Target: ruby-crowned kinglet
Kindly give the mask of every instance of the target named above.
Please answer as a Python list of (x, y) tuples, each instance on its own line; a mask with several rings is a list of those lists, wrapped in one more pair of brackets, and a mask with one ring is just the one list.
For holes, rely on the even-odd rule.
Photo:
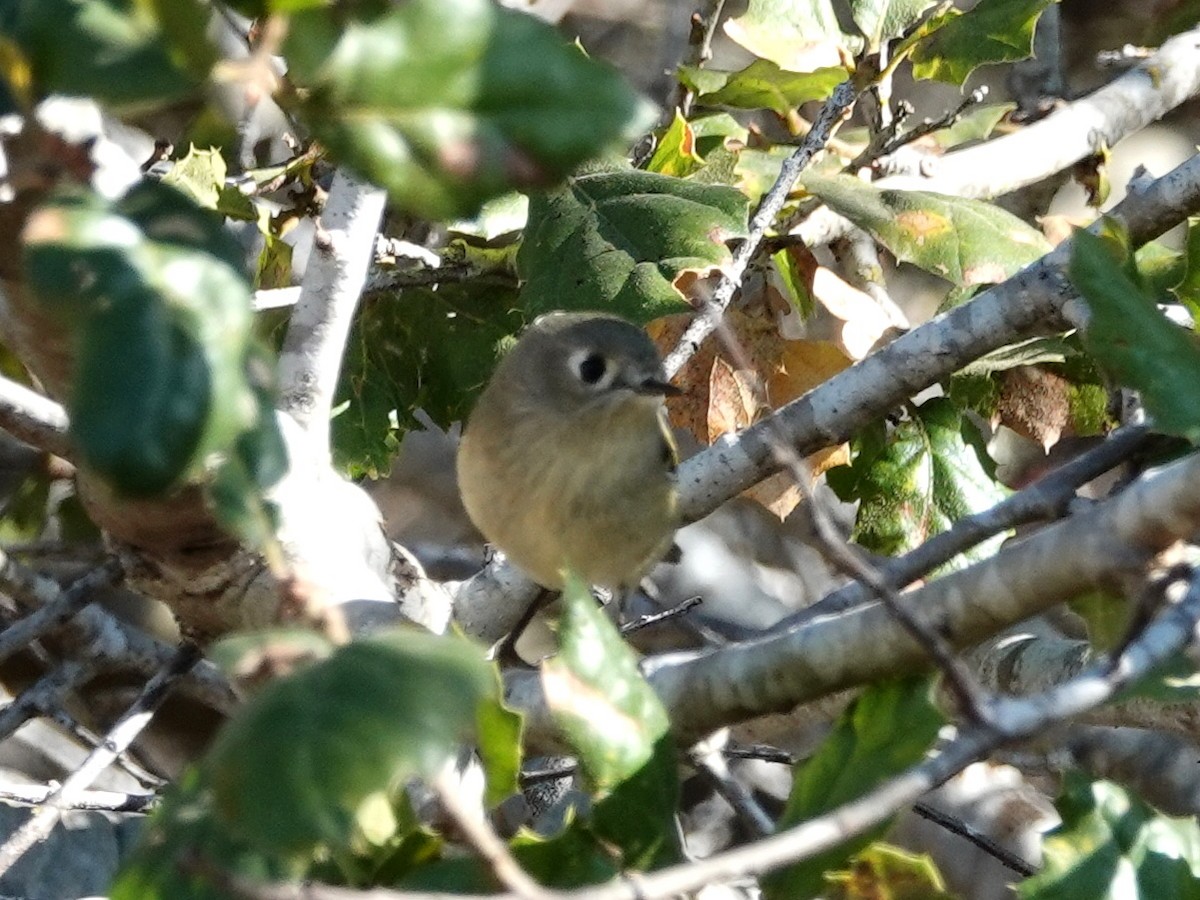
[(458, 453), (458, 477), (465, 509), (482, 534), (536, 581), (549, 588), (561, 588), (566, 566), (590, 583), (616, 589), (635, 586), (648, 569), (667, 552), (678, 524), (675, 446), (666, 423), (663, 396), (679, 392), (666, 382), (658, 350), (642, 330), (618, 317), (601, 313), (559, 313), (540, 316), (502, 359), (468, 419)]

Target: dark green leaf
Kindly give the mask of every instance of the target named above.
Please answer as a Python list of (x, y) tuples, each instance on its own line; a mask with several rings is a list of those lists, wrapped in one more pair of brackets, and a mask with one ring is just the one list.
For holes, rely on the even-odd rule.
[(769, 60), (759, 59), (740, 71), (734, 72), (683, 66), (679, 72), (680, 81), (697, 93), (697, 102), (707, 106), (723, 106), (741, 109), (768, 109), (785, 116), (797, 106), (809, 101), (826, 99), (838, 85), (849, 76), (841, 66), (826, 67), (805, 73), (785, 71)]
[(336, 400), (337, 412), (332, 424), (334, 461), (352, 474), (387, 473), (403, 432), (413, 423), (412, 412), (419, 407), (444, 426), (464, 417), (495, 365), (503, 341), (519, 331), (525, 322), (512, 289), (479, 279), (461, 285), (445, 284), (436, 289), (413, 289), (397, 295), (378, 295), (365, 300), (351, 330)]
[[(860, 796), (920, 761), (934, 740), (943, 720), (932, 699), (932, 681), (927, 677), (910, 677), (868, 687), (843, 713), (813, 757), (798, 767), (787, 805), (777, 827), (783, 829), (825, 813)], [(871, 843), (887, 826), (873, 829), (830, 851), (777, 872), (763, 879), (764, 896), (770, 900), (801, 900), (818, 894), (824, 886), (823, 874)]]
[(862, 47), (862, 39), (842, 33), (831, 0), (749, 0), (747, 11), (742, 15), (727, 22), (724, 27), (729, 37), (759, 57), (773, 62), (783, 69), (795, 72), (810, 72), (819, 68), (842, 65), (844, 54), (853, 55)]
[(518, 257), (518, 268), (526, 282), (521, 295), (522, 305), (529, 317), (555, 309), (608, 309), (640, 323), (688, 308), (676, 282), (683, 273), (707, 272), (730, 261), (726, 241), (746, 235), (748, 198), (732, 188), (685, 181), (647, 172), (627, 170), (576, 176), (561, 191), (533, 197), (525, 238)]
[(1163, 317), (1132, 275), (1126, 237), (1113, 220), (1108, 220), (1106, 239), (1081, 230), (1075, 232), (1069, 276), (1087, 303), (1090, 312), (1083, 343), (1100, 365), (1120, 383), (1139, 391), (1156, 427), (1166, 433), (1182, 436), (1193, 442), (1200, 440), (1200, 393), (1194, 389), (1200, 381), (1200, 351), (1192, 334)]
[(323, 7), (298, 12), (292, 19), (285, 48), (291, 76), (309, 90), (305, 106), (313, 132), (337, 156), (368, 179), (388, 189), (391, 203), (430, 219), (471, 214), (487, 199), (515, 188), (553, 184), (586, 160), (635, 137), (652, 119), (651, 110), (614, 71), (563, 42), (550, 25), (485, 0), (410, 0), (375, 15), (345, 20), (339, 8)]
[(902, 36), (918, 23), (922, 14), (934, 4), (934, 0), (850, 0), (850, 10), (855, 23), (867, 40), (866, 52), (876, 52), (883, 43)]
[(1056, 0), (983, 0), (964, 15), (952, 18), (926, 39), (916, 44), (913, 54), (913, 74), (920, 79), (935, 79), (959, 85), (963, 84), (972, 71), (980, 65), (1021, 60), (1031, 56), (1035, 25), (1043, 10)]
[[(885, 435), (881, 429), (869, 430), (856, 440), (856, 455), (850, 467), (830, 470), (831, 483), (843, 498), (860, 500), (854, 532), (855, 541), (874, 552), (891, 556), (911, 550), (933, 535), (948, 529), (958, 518), (990, 508), (1006, 496), (1006, 491), (989, 476), (974, 445), (973, 428), (954, 404), (943, 397), (927, 401)], [(959, 566), (993, 555), (1003, 537), (998, 536), (957, 559), (952, 565)]]
[(250, 290), (241, 271), (242, 253), (217, 216), (172, 187), (147, 180), (113, 203), (80, 191), (63, 192), (34, 212), (25, 233), (24, 259), (29, 287), (43, 309), (73, 331), (78, 350), (75, 381), (69, 400), (73, 434), (85, 463), (122, 494), (156, 494), (202, 472), (216, 454), (223, 458), (239, 457), (255, 476), (277, 478), (286, 465), (276, 427), (269, 389), (255, 372), (271, 366), (258, 358), (251, 334)]
[(366, 805), (411, 777), (435, 773), (461, 740), (475, 730), (480, 704), (498, 703), (498, 679), (478, 648), (462, 640), (430, 635), (416, 630), (399, 630), (349, 644), (290, 678), (275, 681), (257, 695), (221, 733), (206, 759), (206, 772), (210, 774), (217, 811), (235, 835), (268, 850), (302, 856), (323, 845), (336, 849), (349, 847), (359, 828), (357, 817)]
[(177, 66), (169, 53), (158, 23), (147, 7), (132, 0), (10, 0), (0, 10), (0, 40), (10, 40), (10, 52), (20, 53), (33, 82), (33, 91), (38, 98), (53, 94), (90, 96), (119, 111), (130, 112), (180, 101), (193, 93), (200, 83)]
[(586, 585), (571, 573), (563, 593), (564, 615), (560, 626), (561, 652), (543, 665), (543, 683), (548, 706), (575, 751), (589, 788), (599, 796), (593, 811), (593, 828), (602, 839), (622, 849), (626, 865), (643, 868), (673, 852), (677, 786), (674, 753), (665, 709), (640, 672), (635, 655), (597, 605)]
[(1069, 777), (1057, 804), (1063, 823), (1043, 840), (1043, 870), (1018, 886), (1022, 900), (1195, 900), (1200, 897), (1200, 831), (1194, 818), (1174, 818), (1162, 815), (1133, 795), (1109, 781), (1090, 782), (1077, 775)]
[(828, 177), (806, 174), (802, 179), (803, 186), (837, 212), (871, 233), (900, 260), (912, 263), (959, 286), (999, 283), (1048, 252), (1051, 247), (1043, 235), (1011, 214), (990, 203), (920, 191), (881, 190), (849, 176)]
[(227, 900), (228, 892), (188, 866), (207, 865), (218, 871), (248, 878), (255, 882), (290, 881), (303, 876), (307, 860), (288, 860), (264, 852), (237, 836), (214, 814), (211, 789), (196, 770), (192, 768), (166, 794), (163, 801), (140, 831), (136, 848), (124, 863), (108, 894), (114, 900)]

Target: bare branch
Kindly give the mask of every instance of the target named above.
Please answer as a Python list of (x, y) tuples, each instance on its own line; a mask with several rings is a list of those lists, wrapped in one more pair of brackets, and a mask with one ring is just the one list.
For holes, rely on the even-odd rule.
[[(1095, 92), (1014, 133), (928, 161), (928, 177), (894, 176), (875, 182), (881, 188), (917, 189), (973, 198), (995, 197), (1046, 178), (1146, 127), (1200, 92), (1200, 27), (1172, 37), (1148, 60)], [(793, 231), (809, 246), (825, 245), (845, 233), (852, 223), (824, 207), (813, 214)]]
[(279, 359), (280, 409), (295, 418), (308, 433), (315, 449), (329, 455), (329, 422), (346, 340), (367, 275), (386, 198), (385, 191), (359, 182), (340, 169), (335, 175), (320, 221), (314, 246)]
[[(948, 530), (934, 536), (907, 554), (882, 563), (879, 568), (892, 587), (902, 588), (963, 552), (995, 535), (1019, 525), (1060, 515), (1080, 487), (1132, 456), (1151, 440), (1151, 433), (1143, 427), (1131, 427), (1116, 431), (1100, 444), (989, 509), (960, 519)], [(870, 594), (862, 584), (854, 583), (833, 592), (811, 606), (780, 622), (773, 630), (790, 628), (821, 615), (829, 614), (853, 607), (870, 599)]]
[[(697, 520), (779, 468), (766, 433), (778, 429), (801, 456), (841, 442), (900, 403), (986, 353), (1026, 337), (1068, 328), (1072, 311), (1067, 304), (1077, 297), (1064, 272), (1072, 251), (1069, 240), (1036, 263), (957, 308), (909, 332), (780, 410), (736, 435), (727, 435), (680, 465), (681, 511), (686, 522)], [(1112, 213), (1125, 221), (1136, 246), (1160, 235), (1200, 208), (1200, 157), (1193, 157), (1140, 192), (1129, 194)]]
[(199, 648), (192, 644), (184, 644), (176, 652), (172, 660), (149, 681), (137, 699), (109, 732), (103, 745), (92, 751), (82, 765), (45, 799), (45, 804), (0, 847), (0, 874), (7, 872), (30, 848), (49, 835), (64, 809), (75, 803), (77, 794), (85, 789), (124, 752), (149, 722), (154, 712), (161, 704), (175, 682), (194, 666), (201, 656)]
[[(19, 650), (23, 649), (40, 636), (64, 623), (93, 601), (96, 590), (117, 583), (122, 576), (122, 567), (115, 558), (111, 558), (74, 581), (70, 586), (29, 614), (0, 632), (0, 660), (4, 660)], [(11, 567), (4, 566), (8, 557), (0, 550), (1, 572), (11, 571)]]
[(10, 379), (0, 376), (0, 426), (18, 439), (37, 448), (68, 458), (72, 455), (68, 431), (68, 419), (65, 409), (58, 403)]
[[(94, 810), (116, 812), (149, 813), (157, 801), (157, 795), (152, 793), (130, 793), (96, 790), (83, 790), (76, 793), (72, 803), (60, 806), (60, 809), (83, 810)], [(0, 801), (31, 806), (43, 806), (59, 787), (55, 784), (35, 786), (0, 783)]]

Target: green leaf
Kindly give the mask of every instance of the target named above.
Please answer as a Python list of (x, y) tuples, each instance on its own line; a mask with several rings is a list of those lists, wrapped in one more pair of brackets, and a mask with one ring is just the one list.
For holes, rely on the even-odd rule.
[(655, 151), (644, 167), (647, 171), (675, 177), (685, 177), (699, 168), (704, 163), (696, 151), (695, 136), (687, 120), (676, 109), (672, 122), (658, 141)]
[(1040, 232), (993, 204), (923, 191), (880, 190), (849, 176), (828, 177), (806, 174), (802, 179), (802, 186), (837, 212), (871, 233), (895, 256), (960, 286), (999, 283), (1050, 251), (1050, 244)]
[(878, 841), (855, 856), (849, 870), (826, 874), (828, 900), (955, 900), (954, 896), (946, 891), (944, 883), (931, 858), (926, 855), (917, 855)]
[(112, 900), (226, 900), (228, 893), (209, 879), (190, 871), (186, 866), (203, 863), (223, 872), (244, 877), (256, 882), (291, 881), (304, 876), (307, 861), (283, 859), (277, 855), (264, 853), (248, 841), (231, 833), (230, 829), (214, 814), (211, 788), (194, 767), (188, 770), (165, 794), (162, 804), (156, 808), (139, 832), (136, 846), (123, 864), (109, 891)]
[(484, 0), (411, 0), (372, 16), (345, 19), (340, 9), (325, 7), (298, 12), (291, 21), (285, 48), (292, 76), (309, 91), (304, 105), (312, 131), (340, 159), (369, 180), (387, 189), (393, 205), (430, 219), (472, 214), (485, 201), (515, 188), (555, 183), (584, 161), (631, 140), (654, 118), (650, 108), (612, 69), (564, 43), (548, 24)]
[(1022, 60), (1031, 57), (1034, 29), (1041, 14), (1054, 0), (981, 0), (975, 7), (963, 15), (951, 18), (925, 39), (916, 44), (913, 53), (913, 75), (920, 79), (935, 79), (961, 86), (974, 69), (985, 64)]
[(810, 72), (819, 68), (842, 65), (844, 55), (853, 55), (862, 47), (862, 39), (842, 33), (831, 0), (749, 0), (747, 11), (741, 16), (727, 21), (723, 27), (730, 38), (759, 57), (773, 62), (783, 69), (795, 72)]
[(503, 342), (518, 332), (525, 323), (512, 288), (490, 283), (483, 278), (459, 285), (445, 283), (436, 289), (412, 289), (396, 295), (369, 296), (361, 306), (348, 339), (335, 403), (332, 436), (335, 463), (353, 475), (387, 473), (404, 431), (414, 423), (413, 412), (420, 407), (442, 426), (464, 418), (495, 365)]
[(1017, 108), (1015, 103), (1006, 102), (975, 107), (963, 115), (951, 125), (933, 132), (930, 136), (944, 151), (974, 141), (981, 141), (989, 138), (997, 125), (1011, 112)]
[(1200, 670), (1185, 651), (1180, 651), (1148, 674), (1120, 692), (1114, 702), (1120, 702), (1131, 699), (1147, 699), (1162, 703), (1177, 704), (1193, 704), (1200, 700)]
[[(932, 682), (927, 676), (905, 678), (870, 686), (843, 712), (830, 735), (824, 740), (813, 757), (798, 767), (786, 808), (777, 826), (779, 831), (818, 816), (860, 796), (923, 759), (944, 721), (932, 699)], [(823, 873), (834, 868), (876, 839), (887, 826), (878, 826), (825, 853), (779, 871), (763, 879), (763, 893), (766, 900), (799, 900), (817, 895), (825, 887)]]
[(76, 372), (68, 404), (74, 437), (84, 462), (119, 493), (138, 496), (159, 493), (204, 470), (214, 456), (237, 454), (240, 439), (249, 432), (264, 436), (250, 451), (278, 450), (273, 460), (252, 462), (257, 471), (281, 473), (284, 466), (268, 389), (256, 383), (249, 287), (241, 271), (242, 252), (216, 215), (199, 207), (173, 187), (146, 180), (115, 203), (78, 190), (60, 192), (33, 213), (25, 233), (24, 262), (29, 287), (42, 308), (73, 332), (77, 346)]
[(850, 0), (850, 11), (855, 23), (866, 38), (867, 52), (876, 53), (883, 43), (902, 36), (918, 23), (922, 14), (934, 4), (935, 0)]
[(6, 38), (10, 53), (20, 54), (33, 82), (33, 92), (38, 99), (52, 94), (90, 96), (125, 114), (181, 101), (194, 93), (200, 83), (177, 66), (168, 51), (158, 21), (146, 6), (133, 0), (11, 0), (0, 8), (0, 41)]
[(674, 754), (665, 708), (639, 671), (637, 658), (596, 603), (586, 585), (570, 572), (563, 594), (564, 615), (560, 625), (561, 652), (542, 666), (543, 689), (552, 715), (573, 748), (590, 790), (599, 797), (593, 808), (593, 827), (600, 838), (622, 849), (626, 866), (643, 868), (674, 853), (674, 817), (679, 796)]
[(799, 73), (784, 70), (770, 60), (758, 59), (740, 71), (727, 71), (685, 66), (679, 69), (680, 80), (697, 94), (696, 102), (708, 106), (722, 106), (740, 109), (769, 109), (783, 116), (805, 102), (826, 99), (838, 85), (847, 78), (847, 71), (839, 66), (824, 67), (811, 72)]
[(1088, 305), (1090, 315), (1083, 336), (1085, 346), (1105, 371), (1122, 384), (1138, 390), (1157, 430), (1185, 437), (1194, 443), (1200, 439), (1200, 393), (1194, 389), (1200, 381), (1200, 351), (1192, 334), (1162, 316), (1144, 292), (1131, 263), (1126, 236), (1114, 220), (1106, 219), (1106, 239), (1082, 230), (1075, 231), (1069, 277)]
[[(1006, 497), (1006, 492), (986, 471), (975, 446), (973, 427), (950, 400), (935, 397), (921, 405), (886, 435), (879, 429), (871, 430), (856, 439), (856, 454), (851, 466), (830, 470), (830, 483), (843, 499), (858, 499), (859, 507), (853, 536), (865, 549), (888, 556), (910, 551), (935, 534), (945, 531), (959, 518), (987, 509)], [(955, 560), (954, 567), (992, 556), (1004, 537), (1000, 535)]]
[(1078, 775), (1071, 775), (1057, 804), (1063, 823), (1043, 839), (1043, 870), (1017, 887), (1022, 900), (1193, 900), (1200, 897), (1200, 831), (1194, 818), (1173, 818), (1161, 814), (1119, 786), (1105, 781), (1090, 782)]
[(680, 180), (642, 171), (628, 170), (576, 176), (561, 190), (532, 198), (528, 225), (518, 259), (518, 268), (525, 283), (520, 302), (529, 318), (554, 309), (605, 309), (640, 323), (688, 308), (676, 280), (685, 273), (709, 272), (731, 260), (726, 241), (746, 236), (748, 199), (735, 189)]
[(1200, 324), (1200, 217), (1191, 217), (1188, 221), (1187, 236), (1184, 254), (1185, 268), (1178, 283), (1173, 289), (1176, 296), (1192, 315), (1194, 323)]
[(481, 650), (464, 640), (435, 636), (416, 630), (397, 630), (342, 646), (331, 657), (267, 686), (222, 730), (205, 761), (205, 771), (211, 779), (217, 812), (235, 836), (267, 850), (303, 857), (322, 845), (336, 850), (348, 848), (357, 833), (357, 817), (363, 807), (411, 777), (434, 774), (463, 739), (475, 731), (481, 704), (498, 703), (499, 685), (494, 669), (484, 661)]

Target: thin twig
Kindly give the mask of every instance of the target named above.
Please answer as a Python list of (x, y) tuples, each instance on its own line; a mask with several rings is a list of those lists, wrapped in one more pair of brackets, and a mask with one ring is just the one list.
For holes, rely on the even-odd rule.
[[(85, 746), (89, 748), (95, 748), (102, 745), (104, 739), (80, 723), (61, 707), (43, 710), (43, 715), (68, 733)], [(114, 763), (146, 788), (155, 789), (165, 787), (169, 781), (146, 769), (131, 757), (130, 753), (124, 753)]]
[[(827, 560), (870, 590), (942, 671), (947, 689), (953, 696), (962, 714), (977, 724), (985, 723), (988, 707), (986, 694), (965, 665), (956, 655), (948, 640), (911, 610), (877, 568), (870, 564), (840, 536), (825, 506), (812, 488), (810, 471), (806, 463), (779, 428), (769, 426), (764, 433), (770, 452), (781, 468), (790, 472), (793, 480), (804, 496), (814, 528), (814, 533)], [(739, 368), (753, 369), (738, 338), (722, 319), (715, 326), (720, 340)], [(766, 395), (759, 397), (761, 406), (768, 407)], [(754, 385), (755, 392), (762, 393), (761, 387)], [(768, 417), (768, 422), (775, 422), (774, 417)]]
[(676, 374), (716, 327), (717, 322), (728, 306), (750, 261), (757, 252), (767, 230), (774, 222), (799, 176), (816, 154), (822, 150), (835, 129), (848, 116), (858, 97), (859, 89), (853, 80), (847, 80), (837, 86), (818, 114), (811, 130), (792, 154), (783, 162), (778, 177), (763, 198), (750, 220), (747, 238), (733, 253), (730, 263), (722, 270), (722, 276), (711, 300), (689, 325), (676, 346), (663, 362), (668, 379)]
[(953, 125), (973, 106), (981, 104), (988, 94), (988, 89), (985, 85), (976, 88), (953, 109), (934, 119), (927, 119), (902, 133), (884, 134), (878, 146), (869, 146), (844, 167), (843, 171), (853, 173), (881, 158), (894, 153), (901, 148), (931, 133)]
[(7, 738), (29, 720), (60, 705), (69, 691), (89, 678), (93, 671), (92, 667), (80, 661), (68, 660), (44, 675), (24, 690), (0, 711), (0, 740)]
[[(158, 795), (153, 793), (131, 793), (96, 790), (84, 790), (76, 793), (74, 801), (68, 806), (62, 806), (61, 809), (140, 813), (149, 813), (158, 801)], [(47, 785), (20, 785), (0, 784), (0, 801), (29, 806), (43, 806), (59, 787), (55, 782)]]
[(445, 772), (432, 783), (442, 806), (474, 849), (489, 867), (498, 880), (514, 895), (522, 900), (550, 900), (554, 894), (541, 886), (526, 873), (509, 851), (508, 847), (491, 826), (481, 805), (478, 809), (469, 808), (461, 796), (461, 788), (449, 774)]
[(1006, 849), (992, 838), (960, 818), (944, 812), (923, 802), (916, 802), (912, 807), (914, 813), (971, 842), (994, 858), (1007, 868), (1024, 877), (1030, 877), (1037, 873), (1038, 869), (1031, 865), (1018, 855)]
[[(1088, 712), (1113, 698), (1117, 693), (1195, 641), (1200, 612), (1200, 580), (1193, 580), (1183, 601), (1163, 613), (1130, 647), (1117, 667), (1095, 666), (1064, 683), (1034, 696), (999, 700), (991, 726), (971, 728), (943, 746), (938, 754), (891, 779), (865, 795), (775, 835), (698, 860), (598, 886), (565, 891), (544, 891), (545, 900), (660, 900), (698, 890), (708, 884), (762, 874), (824, 852), (884, 821), (1003, 744), (1036, 736), (1055, 723)], [(448, 896), (377, 889), (363, 893), (321, 884), (256, 883), (232, 874), (204, 872), (237, 895), (258, 900), (427, 900)], [(497, 895), (456, 895), (459, 900), (497, 900)]]
[[(1100, 476), (1144, 448), (1154, 438), (1145, 427), (1127, 427), (1114, 432), (1100, 444), (1054, 470), (1032, 484), (988, 509), (960, 519), (948, 530), (934, 536), (910, 552), (879, 565), (882, 575), (893, 588), (901, 589), (974, 546), (1000, 533), (1023, 524), (1059, 516), (1081, 486)], [(839, 589), (774, 626), (771, 631), (779, 631), (798, 626), (818, 616), (836, 613), (873, 599), (864, 587), (856, 583)]]
[(683, 615), (693, 608), (701, 604), (704, 599), (700, 596), (693, 596), (682, 601), (677, 605), (667, 609), (644, 615), (622, 625), (620, 629), (621, 636), (625, 636), (645, 628)]
[[(726, 0), (705, 0), (703, 9), (692, 14), (689, 33), (688, 50), (680, 64), (701, 67), (712, 57), (711, 46)], [(690, 114), (696, 95), (676, 77), (675, 84), (675, 95), (666, 112), (676, 109), (685, 117)]]
[(45, 804), (0, 847), (0, 875), (7, 872), (31, 847), (48, 836), (59, 820), (62, 810), (74, 804), (78, 793), (84, 790), (127, 749), (148, 723), (175, 683), (199, 661), (201, 653), (197, 645), (185, 643), (178, 648), (170, 662), (150, 679), (136, 700), (109, 731), (103, 744), (92, 751), (80, 766), (44, 800)]
[(37, 638), (65, 622), (94, 600), (96, 590), (117, 584), (123, 576), (122, 566), (116, 558), (111, 557), (73, 582), (48, 603), (40, 607), (0, 632), (0, 662), (25, 647)]
[(775, 823), (754, 798), (749, 789), (737, 779), (729, 769), (721, 748), (715, 738), (710, 738), (695, 745), (688, 753), (694, 767), (729, 804), (739, 819), (757, 839), (775, 832)]

